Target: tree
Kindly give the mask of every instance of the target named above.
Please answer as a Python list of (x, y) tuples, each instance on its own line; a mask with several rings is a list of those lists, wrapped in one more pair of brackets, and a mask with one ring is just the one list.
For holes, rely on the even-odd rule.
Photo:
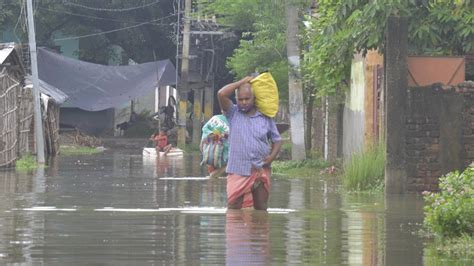
[(369, 49), (378, 49), (383, 53), (384, 47), (384, 39), (387, 20), (390, 15), (406, 16), (409, 20), (409, 54), (448, 55), (463, 55), (474, 49), (474, 29), (472, 25), (474, 18), (474, 12), (471, 5), (472, 0), (411, 0), (407, 1), (393, 0), (370, 1), (366, 0), (354, 0), (340, 1), (320, 1), (315, 15), (312, 19), (311, 27), (307, 30), (305, 42), (312, 48), (305, 52), (304, 66), (306, 75), (306, 80), (314, 83), (318, 88), (317, 92), (318, 96), (339, 94), (347, 87), (350, 73), (350, 65), (354, 52), (361, 52), (365, 54)]
[[(157, 1), (151, 0), (129, 1), (120, 0), (106, 1), (83, 0), (79, 3), (75, 1), (36, 1), (35, 19), (38, 45), (53, 48), (58, 44), (56, 33), (61, 32), (64, 37), (79, 37), (80, 43), (79, 58), (87, 61), (106, 64), (112, 55), (111, 45), (117, 45), (123, 48), (127, 57), (139, 62), (149, 61), (168, 58), (174, 61), (175, 47), (174, 41), (175, 32), (174, 25), (176, 17), (172, 1)], [(12, 27), (20, 42), (25, 42), (26, 38), (23, 27), (23, 16), (21, 4), (25, 1), (7, 1), (1, 5), (0, 20), (0, 32)], [(97, 34), (92, 36), (85, 35)]]
[(201, 10), (201, 14), (216, 14), (219, 24), (228, 28), (228, 30), (236, 33), (240, 39), (239, 45), (227, 60), (227, 66), (237, 79), (245, 76), (256, 71), (270, 70), (279, 88), (280, 98), (282, 102), (286, 103), (288, 98), (288, 64), (286, 54), (286, 21), (281, 19), (285, 16), (285, 5), (284, 1), (252, 0), (217, 0), (210, 3), (202, 3), (203, 6)]
[[(299, 25), (302, 21), (302, 17), (298, 11), (307, 6), (309, 1), (295, 0), (291, 1), (290, 12), (285, 13), (287, 6), (285, 1), (249, 0), (218, 0), (206, 5), (204, 12), (211, 12), (218, 15), (219, 23), (228, 26), (230, 30), (237, 32), (241, 37), (240, 44), (228, 60), (227, 65), (236, 76), (240, 78), (252, 72), (267, 69), (272, 73), (278, 85), (281, 103), (289, 105), (290, 109), (292, 149), (292, 159), (300, 160), (305, 158), (305, 149), (304, 128), (304, 103), (302, 92), (301, 74), (299, 65), (300, 51), (299, 36)], [(287, 14), (291, 14), (291, 20), (280, 19)], [(292, 26), (287, 28), (289, 20)]]

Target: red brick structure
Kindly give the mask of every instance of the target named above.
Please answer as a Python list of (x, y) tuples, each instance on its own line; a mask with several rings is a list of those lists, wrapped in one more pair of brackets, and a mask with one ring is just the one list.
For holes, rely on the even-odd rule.
[(442, 175), (457, 169), (462, 170), (474, 161), (474, 81), (462, 83), (454, 87), (448, 87), (437, 84), (430, 86), (409, 88), (407, 96), (405, 151), (406, 149), (407, 179), (407, 191), (420, 192), (427, 190), (436, 190), (438, 186), (438, 178)]

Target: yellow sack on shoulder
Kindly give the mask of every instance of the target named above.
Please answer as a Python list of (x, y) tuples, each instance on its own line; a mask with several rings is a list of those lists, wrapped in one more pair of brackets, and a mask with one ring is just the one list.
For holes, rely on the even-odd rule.
[(259, 75), (255, 78), (250, 81), (255, 98), (255, 103), (258, 110), (263, 114), (271, 118), (275, 117), (278, 111), (279, 105), (279, 98), (278, 89), (277, 85), (272, 76), (268, 71)]

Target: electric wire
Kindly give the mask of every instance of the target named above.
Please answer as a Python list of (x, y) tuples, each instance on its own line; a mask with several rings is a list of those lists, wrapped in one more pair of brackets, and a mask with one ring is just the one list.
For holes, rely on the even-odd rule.
[(152, 20), (145, 22), (144, 22), (130, 26), (119, 28), (107, 31), (100, 32), (77, 36), (67, 37), (63, 38), (53, 39), (55, 41), (61, 41), (77, 39), (85, 38), (100, 35), (102, 35), (127, 29), (134, 28), (148, 24), (150, 24), (153, 22), (163, 20), (170, 17), (175, 16), (175, 14), (157, 19)]
[[(65, 14), (73, 16), (82, 17), (93, 19), (102, 20), (112, 21), (124, 23), (131, 23), (129, 22), (117, 19), (107, 18), (100, 17), (87, 15), (83, 14), (74, 13), (66, 11), (64, 11), (53, 9), (42, 7), (39, 8), (42, 10), (60, 14)], [(177, 14), (175, 14), (170, 14), (170, 16), (173, 16)], [(143, 21), (138, 21), (141, 23), (146, 23)]]
[(116, 12), (124, 12), (139, 9), (151, 6), (152, 5), (159, 3), (161, 1), (157, 1), (146, 4), (139, 6), (132, 7), (119, 9), (104, 8), (100, 8), (83, 5), (74, 3), (67, 1), (63, 4), (73, 6), (86, 9), (97, 11)]

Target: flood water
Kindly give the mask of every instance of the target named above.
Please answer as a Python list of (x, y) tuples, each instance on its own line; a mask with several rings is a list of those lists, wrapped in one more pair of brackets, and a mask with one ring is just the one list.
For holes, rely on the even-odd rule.
[(167, 158), (156, 160), (143, 160), (140, 150), (108, 150), (103, 153), (94, 155), (63, 156), (53, 160), (47, 168), (31, 173), (0, 171), (0, 264), (31, 265), (155, 265), (172, 264), (233, 265), (266, 264), (291, 265), (299, 264), (326, 265), (470, 265), (468, 261), (455, 261), (436, 256), (416, 233), (421, 224), (423, 202), (420, 196), (409, 195), (385, 198), (379, 195), (353, 195), (341, 192), (334, 177), (316, 177), (309, 179), (272, 178), (269, 212), (250, 210), (226, 210), (225, 179), (208, 179), (199, 165), (199, 155), (186, 155), (181, 158)]

